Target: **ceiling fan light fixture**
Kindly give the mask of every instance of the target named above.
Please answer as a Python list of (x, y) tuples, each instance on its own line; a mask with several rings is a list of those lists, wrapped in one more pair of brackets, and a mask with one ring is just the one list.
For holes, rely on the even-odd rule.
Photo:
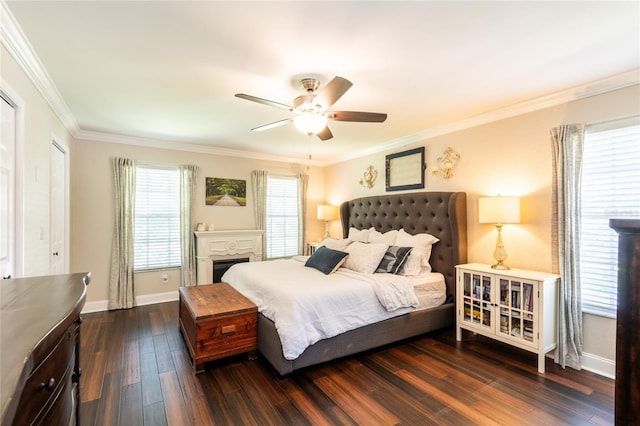
[(294, 100), (292, 106), (246, 94), (238, 93), (236, 97), (261, 104), (286, 110), (295, 114), (293, 118), (281, 120), (251, 129), (253, 131), (262, 131), (283, 125), (292, 122), (299, 131), (308, 135), (316, 135), (322, 142), (333, 138), (333, 134), (327, 125), (328, 120), (347, 122), (382, 123), (387, 119), (387, 113), (379, 113), (356, 111), (331, 111), (330, 109), (349, 89), (353, 85), (350, 81), (342, 77), (336, 76), (321, 89), (319, 89), (319, 80), (312, 78), (302, 79), (301, 84), (306, 93), (298, 96)]
[(303, 133), (310, 135), (319, 133), (326, 127), (327, 123), (327, 117), (321, 114), (310, 112), (304, 112), (294, 117), (293, 121), (296, 128)]

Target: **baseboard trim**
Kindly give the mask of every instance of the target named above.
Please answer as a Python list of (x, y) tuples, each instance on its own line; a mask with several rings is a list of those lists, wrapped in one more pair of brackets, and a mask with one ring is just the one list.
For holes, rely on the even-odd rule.
[[(175, 301), (179, 299), (178, 290), (174, 291), (137, 296), (136, 297), (136, 306), (140, 306)], [(101, 300), (99, 301), (86, 302), (84, 307), (81, 313), (84, 314), (96, 312), (107, 311), (108, 309), (108, 300)]]
[(608, 378), (615, 380), (615, 360), (611, 360), (592, 354), (586, 353), (582, 354), (581, 366), (583, 369)]
[(86, 302), (81, 312), (83, 314), (98, 312), (104, 311), (108, 310), (108, 300), (102, 300), (98, 301)]
[(179, 299), (179, 295), (178, 290), (174, 290), (169, 292), (159, 293), (137, 296), (136, 301), (137, 306), (150, 305), (150, 304), (163, 303), (172, 301), (176, 301)]

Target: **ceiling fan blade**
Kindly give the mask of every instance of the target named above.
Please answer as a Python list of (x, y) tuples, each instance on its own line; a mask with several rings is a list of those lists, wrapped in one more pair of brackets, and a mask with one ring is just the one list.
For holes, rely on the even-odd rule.
[(314, 100), (314, 104), (320, 105), (326, 109), (332, 106), (337, 100), (341, 98), (352, 85), (350, 81), (342, 77), (336, 76), (327, 84), (320, 91), (316, 96)]
[(285, 119), (281, 120), (264, 125), (256, 127), (251, 129), (253, 131), (262, 131), (270, 129), (281, 126), (287, 124), (293, 120), (291, 119)]
[(234, 95), (239, 98), (259, 103), (270, 106), (290, 111), (293, 111), (293, 107), (277, 102), (249, 95), (241, 93)]
[(359, 111), (334, 111), (329, 113), (328, 112), (328, 117), (336, 121), (359, 122), (384, 122), (387, 117), (387, 113), (357, 112)]
[(317, 137), (321, 140), (324, 141), (333, 138), (333, 135), (327, 125), (321, 132), (317, 133)]

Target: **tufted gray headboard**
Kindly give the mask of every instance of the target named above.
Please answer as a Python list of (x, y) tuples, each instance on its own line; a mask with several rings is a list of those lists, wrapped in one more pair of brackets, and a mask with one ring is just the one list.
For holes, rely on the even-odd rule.
[(373, 227), (380, 232), (403, 229), (410, 234), (428, 233), (441, 240), (433, 246), (430, 262), (433, 270), (444, 274), (447, 287), (447, 303), (455, 300), (455, 265), (467, 262), (467, 237), (466, 192), (416, 192), (358, 198), (342, 203), (340, 210), (344, 238), (347, 238), (349, 228), (366, 229)]

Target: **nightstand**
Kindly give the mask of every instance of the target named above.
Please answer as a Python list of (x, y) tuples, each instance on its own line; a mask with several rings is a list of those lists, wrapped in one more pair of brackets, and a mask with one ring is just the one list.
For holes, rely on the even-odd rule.
[(320, 242), (313, 242), (307, 244), (307, 255), (312, 255), (317, 249), (319, 247), (322, 245)]
[(552, 274), (518, 269), (504, 270), (493, 269), (488, 265), (474, 263), (456, 266), (456, 341), (462, 341), (462, 328), (538, 354), (538, 372), (545, 373), (545, 354), (557, 346), (558, 287), (560, 276)]

